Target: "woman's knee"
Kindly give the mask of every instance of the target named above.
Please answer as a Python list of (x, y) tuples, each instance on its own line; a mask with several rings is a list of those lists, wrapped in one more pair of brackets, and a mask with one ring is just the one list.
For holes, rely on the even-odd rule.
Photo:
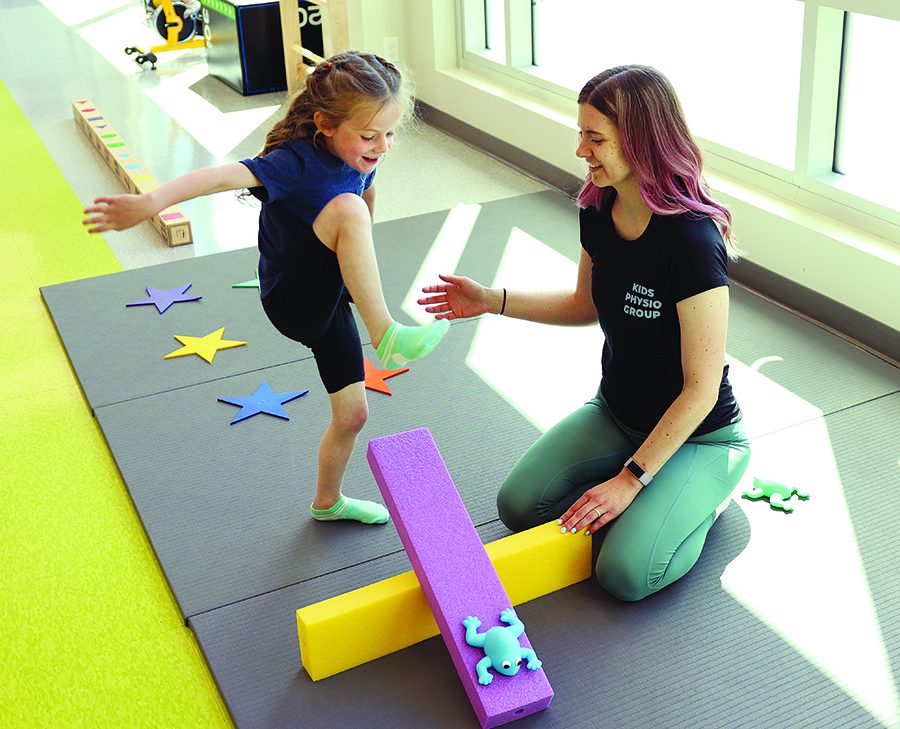
[(647, 569), (631, 560), (613, 555), (605, 555), (602, 550), (595, 567), (596, 579), (605, 590), (620, 600), (633, 602), (638, 601), (656, 592), (659, 588), (652, 583)]
[(544, 523), (550, 519), (550, 515), (543, 513), (542, 509), (527, 496), (528, 491), (518, 487), (508, 480), (501, 486), (497, 496), (497, 503), (498, 515), (505, 526), (514, 532), (524, 531)]

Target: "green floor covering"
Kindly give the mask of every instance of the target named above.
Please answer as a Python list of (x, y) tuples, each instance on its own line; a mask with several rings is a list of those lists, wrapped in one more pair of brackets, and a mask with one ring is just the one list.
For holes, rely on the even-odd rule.
[(231, 727), (231, 723), (193, 636), (183, 623), (99, 429), (87, 407), (38, 290), (41, 286), (117, 271), (119, 264), (100, 236), (89, 236), (80, 225), (82, 206), (5, 86), (0, 83), (0, 173), (6, 184), (0, 203), (0, 390), (4, 406), (0, 413), (0, 725), (3, 729), (73, 727), (172, 727), (177, 729)]

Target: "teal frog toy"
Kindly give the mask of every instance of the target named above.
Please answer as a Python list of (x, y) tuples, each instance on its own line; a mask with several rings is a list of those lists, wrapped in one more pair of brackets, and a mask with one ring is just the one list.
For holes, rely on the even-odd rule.
[(767, 499), (772, 509), (777, 509), (790, 514), (793, 510), (793, 506), (787, 502), (795, 495), (801, 500), (809, 500), (809, 494), (801, 491), (796, 487), (790, 487), (775, 481), (754, 478), (752, 490), (743, 492), (743, 497), (752, 500)]
[(480, 634), (476, 632), (481, 623), (478, 617), (467, 616), (463, 622), (466, 629), (466, 641), (470, 646), (484, 648), (485, 656), (476, 665), (479, 684), (486, 685), (492, 682), (493, 676), (487, 669), (492, 668), (505, 675), (512, 676), (517, 674), (523, 660), (527, 661), (527, 668), (535, 670), (541, 667), (542, 663), (537, 657), (533, 649), (521, 647), (517, 639), (524, 632), (525, 626), (517, 616), (513, 608), (507, 608), (500, 613), (500, 620), (509, 626), (495, 626)]

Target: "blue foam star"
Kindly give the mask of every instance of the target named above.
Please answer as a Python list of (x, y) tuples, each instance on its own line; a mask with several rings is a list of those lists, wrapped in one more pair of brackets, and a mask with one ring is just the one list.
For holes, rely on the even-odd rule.
[(307, 394), (309, 390), (298, 392), (274, 393), (267, 381), (263, 381), (252, 395), (232, 398), (218, 398), (218, 401), (242, 407), (230, 424), (234, 424), (260, 413), (264, 413), (287, 420), (290, 419), (283, 407), (283, 404)]
[(170, 290), (157, 289), (153, 287), (147, 286), (146, 290), (148, 294), (148, 298), (125, 304), (127, 307), (154, 304), (161, 315), (174, 303), (194, 301), (201, 299), (201, 296), (184, 296), (185, 292), (193, 285), (190, 283), (184, 286)]

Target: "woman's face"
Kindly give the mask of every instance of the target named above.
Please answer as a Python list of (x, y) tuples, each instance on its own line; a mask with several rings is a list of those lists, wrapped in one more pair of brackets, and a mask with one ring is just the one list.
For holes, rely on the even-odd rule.
[(375, 168), (381, 157), (389, 151), (394, 141), (394, 129), (400, 121), (403, 111), (399, 103), (389, 103), (379, 108), (362, 107), (349, 118), (336, 127), (328, 127), (318, 111), (315, 119), (317, 126), (325, 138), (326, 149), (356, 171), (362, 173), (369, 173)]
[(586, 161), (594, 185), (601, 187), (613, 186), (618, 187), (632, 178), (633, 173), (622, 152), (618, 130), (611, 120), (590, 104), (579, 104), (578, 121), (580, 140), (575, 154)]

